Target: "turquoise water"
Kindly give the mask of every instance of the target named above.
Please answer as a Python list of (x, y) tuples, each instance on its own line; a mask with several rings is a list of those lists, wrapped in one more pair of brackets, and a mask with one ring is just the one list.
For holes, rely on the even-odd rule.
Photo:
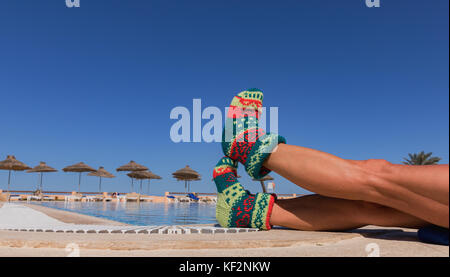
[(44, 202), (40, 204), (47, 207), (60, 209), (122, 222), (133, 225), (173, 225), (196, 224), (216, 224), (215, 213), (215, 204), (199, 203), (158, 203), (144, 202), (140, 203), (132, 202), (121, 202), (117, 203), (107, 202)]

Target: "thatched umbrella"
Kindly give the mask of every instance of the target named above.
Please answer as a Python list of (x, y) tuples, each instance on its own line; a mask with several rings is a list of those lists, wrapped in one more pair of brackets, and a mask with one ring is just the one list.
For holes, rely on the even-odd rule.
[(266, 176), (260, 179), (253, 179), (253, 181), (259, 181), (261, 184), (263, 192), (266, 193), (266, 190), (264, 182), (266, 181), (270, 181), (275, 179), (269, 175), (266, 175)]
[(135, 171), (127, 174), (130, 178), (140, 180), (140, 188), (139, 193), (142, 193), (142, 181), (150, 178), (150, 172), (146, 171)]
[(148, 196), (150, 193), (150, 183), (151, 179), (161, 179), (163, 178), (159, 176), (151, 172), (150, 171), (151, 176), (150, 174), (150, 178), (148, 178), (147, 191)]
[(74, 172), (79, 173), (79, 177), (78, 192), (80, 192), (81, 178), (82, 173), (85, 172), (95, 172), (96, 170), (91, 167), (87, 165), (82, 162), (76, 164), (63, 168), (64, 173), (65, 172)]
[(153, 179), (162, 179), (161, 177), (155, 174), (150, 171), (135, 171), (137, 172), (132, 172), (128, 174), (127, 175), (132, 178), (138, 179), (141, 181), (140, 184), (140, 192), (142, 192), (142, 181), (146, 179), (148, 180), (147, 189), (147, 194), (149, 195), (150, 180)]
[[(129, 163), (122, 166), (116, 169), (117, 172), (123, 171), (127, 172), (132, 171), (130, 172), (140, 171), (144, 171), (148, 170), (148, 168), (133, 161), (130, 161)], [(134, 183), (134, 179), (132, 176), (131, 178), (131, 190), (133, 190)]]
[(99, 177), (99, 192), (103, 191), (101, 189), (102, 178), (115, 178), (115, 176), (104, 169), (105, 168), (101, 166), (99, 169), (94, 172), (89, 173), (88, 176), (94, 176)]
[(149, 194), (149, 190), (150, 180), (153, 179), (162, 179), (161, 177), (155, 174), (150, 171), (136, 171), (127, 174), (130, 178), (134, 178), (140, 180), (140, 193), (142, 193), (142, 181), (147, 179), (149, 181), (148, 184), (147, 194)]
[(8, 180), (8, 192), (10, 191), (10, 187), (11, 171), (22, 171), (32, 169), (25, 164), (19, 161), (12, 155), (8, 155), (6, 159), (6, 160), (0, 162), (0, 170), (7, 170), (9, 171)]
[(187, 165), (186, 167), (176, 171), (177, 172), (172, 173), (173, 177), (177, 179), (177, 180), (181, 180), (185, 181), (185, 192), (190, 191), (190, 181), (196, 181), (201, 180), (201, 175), (197, 172), (191, 168)]
[(43, 179), (43, 173), (55, 172), (59, 171), (49, 166), (44, 162), (39, 162), (41, 163), (37, 166), (27, 171), (27, 173), (40, 173), (40, 182), (38, 190), (39, 189), (42, 193), (43, 189), (42, 183)]

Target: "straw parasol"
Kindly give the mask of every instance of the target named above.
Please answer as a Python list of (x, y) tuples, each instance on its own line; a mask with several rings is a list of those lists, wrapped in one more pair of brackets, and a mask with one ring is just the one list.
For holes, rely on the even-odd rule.
[(181, 180), (185, 181), (185, 192), (190, 191), (190, 181), (196, 181), (201, 180), (201, 175), (197, 172), (191, 168), (190, 168), (188, 164), (187, 166), (181, 169), (176, 171), (177, 172), (172, 173), (173, 177), (177, 179), (178, 181)]
[(104, 167), (100, 166), (98, 170), (97, 170), (88, 174), (88, 176), (94, 176), (99, 177), (99, 192), (103, 191), (101, 189), (102, 178), (115, 178), (115, 176), (104, 169)]
[(150, 193), (150, 183), (151, 179), (161, 179), (163, 178), (155, 174), (150, 171), (150, 178), (148, 178), (147, 191), (148, 196)]
[[(133, 161), (130, 161), (129, 163), (122, 166), (116, 169), (117, 172), (123, 171), (127, 172), (132, 171), (130, 172), (140, 171), (144, 171), (148, 170), (148, 168)], [(134, 182), (134, 177), (130, 177), (131, 179), (131, 190), (133, 190)]]
[(0, 162), (0, 170), (7, 170), (9, 171), (8, 180), (8, 192), (10, 191), (10, 187), (11, 171), (22, 171), (32, 169), (25, 164), (19, 161), (12, 155), (8, 155), (6, 159), (6, 160)]
[(76, 164), (63, 168), (64, 173), (65, 172), (74, 172), (79, 173), (79, 177), (78, 192), (80, 192), (81, 178), (82, 173), (85, 172), (95, 172), (96, 170), (91, 167), (87, 165), (82, 162)]
[(266, 193), (266, 190), (264, 182), (266, 181), (270, 181), (275, 179), (269, 175), (266, 175), (266, 176), (260, 179), (253, 179), (253, 181), (259, 181), (261, 184), (263, 192)]
[(49, 166), (44, 162), (39, 162), (41, 163), (37, 166), (27, 171), (27, 173), (40, 173), (40, 183), (38, 188), (42, 193), (43, 189), (43, 185), (42, 187), (43, 179), (43, 173), (55, 172), (59, 171)]
[(140, 188), (139, 193), (142, 193), (142, 181), (150, 178), (150, 172), (146, 171), (135, 171), (127, 174), (130, 178), (140, 180)]

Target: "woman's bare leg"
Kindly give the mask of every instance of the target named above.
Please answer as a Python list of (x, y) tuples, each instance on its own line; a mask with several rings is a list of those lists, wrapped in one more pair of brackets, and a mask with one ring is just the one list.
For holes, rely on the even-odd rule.
[(449, 224), (449, 165), (418, 166), (395, 165), (383, 160), (375, 160), (359, 161), (345, 160), (330, 154), (315, 150), (292, 145), (280, 144), (264, 163), (264, 166), (300, 186), (310, 191), (326, 196), (351, 200), (360, 200), (380, 204), (409, 214), (431, 223), (448, 228)]
[(369, 225), (374, 225), (386, 227), (394, 227), (417, 228), (427, 225), (425, 221), (391, 208), (368, 202), (362, 201), (333, 198), (317, 195), (310, 195), (291, 199), (281, 200), (277, 200), (274, 206), (270, 222), (273, 225), (280, 226), (307, 231), (336, 231), (349, 230)]

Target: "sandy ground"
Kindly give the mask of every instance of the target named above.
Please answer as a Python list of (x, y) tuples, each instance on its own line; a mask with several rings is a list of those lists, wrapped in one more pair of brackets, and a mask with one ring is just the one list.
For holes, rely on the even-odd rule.
[[(160, 257), (198, 257), (209, 256), (232, 257), (312, 257), (362, 257), (366, 256), (421, 257), (449, 257), (449, 247), (422, 243), (417, 240), (416, 229), (384, 228), (373, 226), (369, 226), (350, 232), (312, 232), (278, 229), (265, 232), (230, 234), (151, 235), (139, 234), (75, 234), (28, 232), (0, 231), (0, 256), (29, 256), (38, 257), (89, 256), (126, 257), (131, 256)], [(93, 217), (30, 205), (29, 206), (68, 223), (89, 224), (106, 224), (105, 220)], [(109, 225), (117, 222), (108, 221)]]

